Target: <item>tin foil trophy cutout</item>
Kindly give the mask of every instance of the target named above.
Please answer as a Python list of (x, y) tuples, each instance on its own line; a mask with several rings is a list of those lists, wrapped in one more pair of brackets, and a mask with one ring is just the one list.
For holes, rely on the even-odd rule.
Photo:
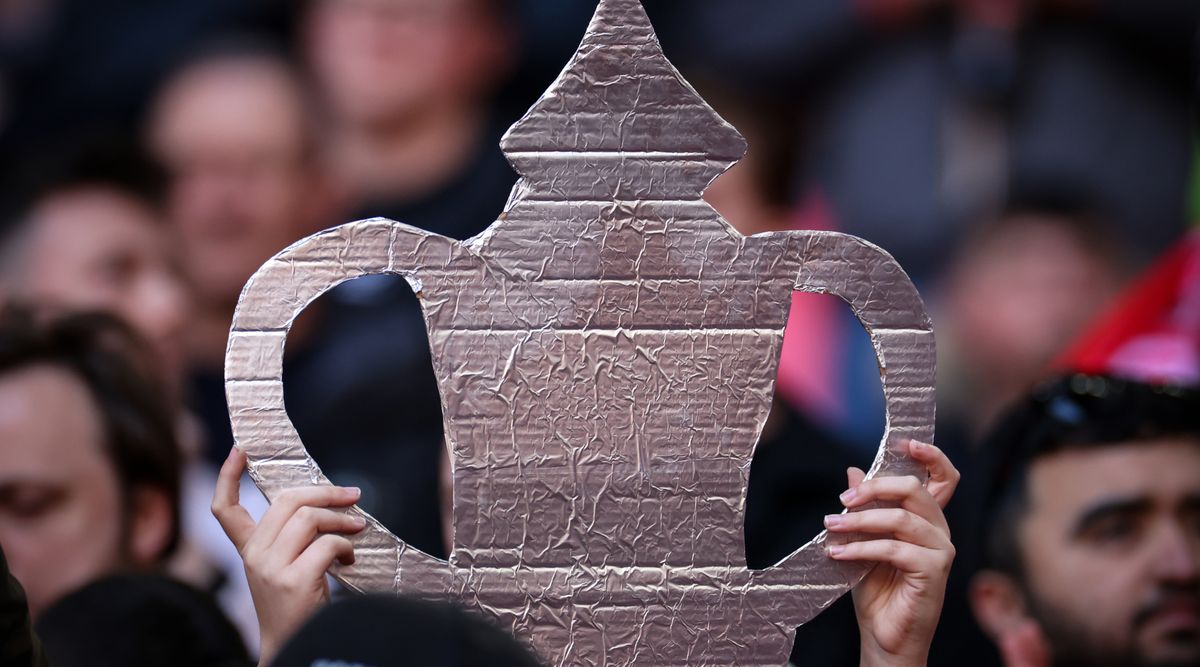
[(480, 236), (462, 243), (382, 218), (349, 224), (300, 241), (269, 261), (244, 288), (227, 350), (227, 391), (236, 441), (250, 456), (252, 478), (270, 499), (289, 487), (329, 483), (308, 455), (285, 411), (281, 375), (285, 339), (292, 321), (313, 299), (346, 280), (373, 274), (402, 274), (420, 296), (442, 400), (446, 443), (452, 457), (454, 546), (448, 563), (418, 552), (373, 520), (356, 540), (356, 564), (333, 571), (349, 588), (452, 600), (491, 616), (527, 642), (547, 665), (779, 666), (786, 664), (796, 627), (814, 617), (859, 581), (867, 569), (827, 558), (824, 533), (770, 570), (748, 571), (744, 553), (743, 518), (751, 459), (771, 406), (783, 335), (794, 290), (837, 295), (848, 302), (871, 335), (878, 356), (888, 413), (887, 428), (871, 475), (924, 474), (901, 447), (908, 438), (933, 441), (934, 345), (931, 325), (914, 286), (890, 255), (862, 240), (835, 233), (797, 231), (743, 237), (700, 198), (705, 187), (745, 154), (745, 140), (701, 99), (669, 63), (638, 0), (602, 0), (579, 50), (551, 88), (506, 135), (501, 146), (522, 177), (502, 217)]

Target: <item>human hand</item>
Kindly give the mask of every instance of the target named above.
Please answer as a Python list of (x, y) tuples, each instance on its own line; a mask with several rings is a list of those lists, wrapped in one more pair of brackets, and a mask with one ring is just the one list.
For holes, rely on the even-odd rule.
[(245, 453), (235, 446), (219, 472), (212, 508), (213, 513), (242, 557), (259, 622), (261, 637), (261, 663), (267, 664), (283, 644), (330, 596), (325, 574), (335, 561), (347, 565), (354, 562), (353, 545), (344, 535), (357, 533), (365, 527), (365, 518), (339, 509), (353, 506), (360, 494), (358, 489), (323, 486), (295, 488), (279, 494), (258, 525), (239, 502), (239, 483), (247, 462)]
[(879, 563), (852, 592), (861, 635), (861, 667), (924, 667), (943, 604), (947, 580), (955, 553), (942, 509), (953, 495), (960, 475), (939, 448), (911, 441), (909, 449), (912, 458), (926, 466), (931, 476), (927, 488), (914, 477), (882, 477), (863, 482), (866, 473), (854, 467), (848, 471), (849, 488), (841, 500), (850, 511), (879, 500), (893, 505), (826, 517), (826, 528), (832, 533), (866, 533), (879, 537), (829, 547), (830, 557), (842, 561)]

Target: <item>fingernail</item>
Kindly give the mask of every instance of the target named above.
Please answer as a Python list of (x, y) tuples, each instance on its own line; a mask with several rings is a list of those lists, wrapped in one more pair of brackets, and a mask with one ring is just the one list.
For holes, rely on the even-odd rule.
[(357, 515), (353, 516), (353, 524), (360, 529), (365, 527), (367, 523), (365, 518), (361, 516)]
[(910, 448), (920, 451), (925, 451), (929, 449), (929, 445), (923, 442), (914, 440), (910, 442)]
[(843, 504), (847, 504), (853, 501), (857, 496), (857, 490), (852, 488), (853, 489), (849, 489), (841, 494), (840, 498)]
[(841, 515), (827, 515), (824, 520), (825, 526), (830, 529), (835, 529), (844, 525), (844, 517)]
[(830, 557), (835, 557), (841, 554), (845, 551), (845, 545), (828, 545), (827, 550)]
[(348, 497), (357, 498), (361, 495), (361, 489), (357, 487), (346, 487), (345, 491)]

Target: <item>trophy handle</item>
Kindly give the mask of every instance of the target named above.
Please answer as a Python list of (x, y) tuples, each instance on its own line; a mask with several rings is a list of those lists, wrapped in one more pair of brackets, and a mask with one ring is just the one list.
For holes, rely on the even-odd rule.
[[(270, 501), (288, 488), (331, 484), (308, 454), (285, 410), (282, 378), (285, 341), (295, 317), (320, 296), (343, 282), (364, 276), (389, 273), (402, 275), (416, 285), (414, 266), (422, 266), (422, 258), (438, 252), (447, 257), (457, 243), (449, 239), (384, 219), (374, 219), (342, 225), (299, 241), (269, 260), (246, 284), (236, 308), (226, 354), (225, 381), (230, 416), (236, 445), (247, 453), (251, 478)], [(409, 546), (356, 506), (349, 510), (367, 518), (367, 527), (353, 539), (356, 558), (354, 566), (335, 566), (331, 572), (342, 584), (361, 592), (401, 592), (442, 596), (449, 591), (450, 573), (449, 564)]]
[[(848, 303), (870, 336), (878, 359), (886, 407), (886, 425), (880, 448), (867, 477), (913, 475), (926, 481), (927, 471), (907, 455), (906, 441), (911, 440), (933, 443), (935, 414), (935, 343), (932, 325), (916, 288), (894, 258), (881, 248), (861, 239), (837, 232), (789, 232), (789, 252), (798, 254), (800, 268), (795, 287), (796, 291), (836, 295)], [(839, 562), (829, 559), (824, 549), (829, 535), (824, 532), (771, 569), (752, 573), (756, 583), (796, 599), (773, 601), (794, 626), (808, 621), (859, 582), (871, 566)]]

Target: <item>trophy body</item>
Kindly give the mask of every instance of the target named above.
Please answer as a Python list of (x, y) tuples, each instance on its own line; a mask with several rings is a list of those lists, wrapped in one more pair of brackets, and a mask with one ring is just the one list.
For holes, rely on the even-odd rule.
[[(655, 656), (650, 664), (693, 664), (688, 657), (728, 656), (724, 664), (754, 664), (766, 637), (778, 645), (766, 664), (780, 664), (796, 622), (746, 571), (743, 534), (744, 497), (754, 446), (769, 411), (782, 333), (798, 270), (786, 236), (749, 241), (730, 232), (705, 205), (641, 204), (636, 207), (580, 206), (546, 232), (564, 252), (523, 256), (524, 245), (508, 247), (501, 238), (508, 226), (539, 226), (561, 206), (518, 204), (499, 228), (479, 272), (445, 292), (422, 280), (436, 368), (449, 414), (447, 438), (454, 463), (454, 551), (450, 561), (457, 595), (474, 606), (511, 609), (500, 617), (558, 664), (638, 664), (638, 657)], [(691, 228), (681, 244), (665, 231)], [(717, 619), (730, 621), (720, 636), (710, 633)], [(609, 235), (588, 234), (588, 227), (622, 230)], [(648, 620), (637, 629), (629, 625), (630, 613)], [(471, 321), (456, 321), (461, 310)]]

